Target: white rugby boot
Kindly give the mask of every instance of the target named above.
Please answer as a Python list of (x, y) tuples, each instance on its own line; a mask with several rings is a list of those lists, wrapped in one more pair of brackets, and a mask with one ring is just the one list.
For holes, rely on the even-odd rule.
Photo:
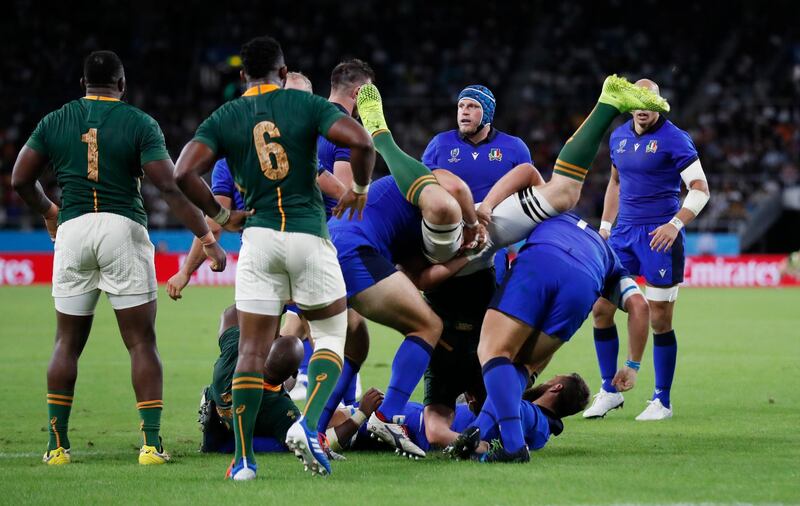
[(623, 407), (624, 403), (624, 398), (621, 392), (607, 392), (601, 388), (599, 392), (594, 395), (594, 399), (591, 406), (583, 412), (583, 417), (588, 419), (593, 418), (603, 418), (609, 411)]

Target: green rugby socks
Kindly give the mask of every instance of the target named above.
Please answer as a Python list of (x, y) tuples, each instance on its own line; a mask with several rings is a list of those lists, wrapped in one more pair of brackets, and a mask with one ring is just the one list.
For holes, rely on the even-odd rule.
[(262, 398), (264, 385), (262, 373), (253, 372), (234, 373), (232, 384), (232, 411), (235, 442), (235, 462), (244, 457), (250, 462), (255, 462), (253, 447), (253, 438), (254, 428)]
[(68, 423), (73, 400), (74, 391), (56, 390), (48, 390), (47, 395), (47, 400), (49, 420), (49, 434), (48, 451), (61, 447), (67, 449), (71, 448), (68, 436)]
[(422, 189), (429, 184), (439, 184), (430, 169), (404, 152), (399, 148), (388, 130), (384, 130), (375, 134), (373, 138), (374, 145), (385, 161), (398, 187), (408, 201), (417, 206)]
[(584, 181), (605, 133), (613, 121), (620, 113), (615, 107), (604, 103), (598, 102), (590, 114), (561, 150), (555, 164), (554, 173), (582, 182)]
[(163, 408), (163, 400), (159, 399), (155, 400), (137, 402), (137, 407), (141, 420), (140, 429), (142, 433), (143, 445), (152, 446), (161, 452), (161, 446), (159, 437), (161, 416)]
[(338, 381), (342, 368), (342, 358), (332, 351), (327, 349), (319, 349), (312, 354), (308, 367), (308, 399), (303, 414), (310, 429), (314, 430), (317, 426), (320, 417), (324, 410), (328, 400)]

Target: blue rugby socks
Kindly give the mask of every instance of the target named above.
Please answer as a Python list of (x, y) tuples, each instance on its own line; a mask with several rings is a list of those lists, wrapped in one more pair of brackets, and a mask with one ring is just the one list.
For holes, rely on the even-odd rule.
[(419, 382), (428, 366), (433, 350), (431, 346), (421, 338), (416, 336), (407, 336), (400, 346), (393, 360), (390, 380), (384, 400), (377, 413), (386, 421), (392, 422), (394, 416), (401, 414), (407, 403), (414, 389)]
[(619, 348), (619, 340), (616, 325), (605, 329), (594, 328), (594, 342), (602, 380), (602, 389), (607, 392), (612, 393), (617, 393), (616, 388), (612, 385), (612, 381), (617, 371), (617, 364)]
[[(345, 395), (349, 387), (359, 370), (360, 366), (345, 356), (341, 374), (334, 389), (331, 394), (319, 419), (317, 427), (317, 431), (321, 433), (325, 433), (328, 425), (333, 414)], [(346, 406), (349, 403), (345, 402)]]
[(314, 351), (313, 346), (311, 343), (310, 339), (307, 338), (302, 341), (304, 349), (304, 355), (299, 367), (299, 372), (302, 374), (307, 374), (309, 361)]
[(488, 361), (482, 368), (483, 377), (487, 392), (487, 401), (492, 403), (497, 418), (504, 447), (509, 452), (513, 453), (525, 446), (520, 416), (520, 402), (522, 394), (518, 371), (510, 360), (504, 357), (497, 357)]
[(673, 329), (665, 333), (653, 335), (654, 341), (654, 355), (655, 388), (653, 399), (659, 399), (665, 407), (670, 408), (670, 391), (674, 376), (676, 366), (677, 348), (676, 336)]

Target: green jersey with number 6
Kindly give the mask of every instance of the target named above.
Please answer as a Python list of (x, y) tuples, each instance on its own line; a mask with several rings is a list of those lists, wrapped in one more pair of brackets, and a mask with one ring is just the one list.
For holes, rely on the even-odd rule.
[(223, 105), (200, 125), (194, 139), (206, 145), (219, 157), (225, 157), (236, 183), (244, 198), (247, 209), (255, 209), (255, 214), (247, 219), (245, 227), (254, 226), (289, 232), (300, 232), (328, 238), (325, 210), (321, 194), (316, 181), (318, 166), (316, 146), (318, 135), (327, 135), (328, 129), (344, 115), (332, 104), (323, 98), (303, 91), (281, 89), (274, 85), (260, 85), (248, 89), (242, 96)]
[(88, 96), (70, 102), (42, 119), (26, 143), (28, 147), (49, 158), (62, 191), (59, 224), (87, 213), (107, 212), (122, 215), (146, 227), (147, 219), (140, 188), (143, 175), (142, 166), (150, 162), (169, 158), (162, 133), (155, 120), (140, 110), (117, 99), (100, 96)]

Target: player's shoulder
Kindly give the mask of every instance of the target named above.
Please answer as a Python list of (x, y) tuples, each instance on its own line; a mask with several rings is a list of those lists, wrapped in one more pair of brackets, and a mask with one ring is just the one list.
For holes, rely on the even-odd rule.
[(664, 135), (668, 135), (680, 138), (691, 138), (689, 132), (681, 128), (676, 125), (669, 119), (665, 119), (661, 129)]
[(458, 130), (454, 129), (440, 132), (435, 135), (431, 140), (429, 144), (434, 142), (438, 144), (451, 142), (455, 142), (460, 140)]
[(135, 106), (126, 102), (119, 102), (119, 111), (123, 114), (129, 115), (137, 121), (145, 125), (152, 126), (158, 126), (158, 122), (152, 116)]
[(527, 149), (527, 145), (524, 140), (520, 137), (512, 135), (502, 131), (494, 129), (495, 135), (493, 140), (498, 143), (508, 146), (518, 148), (523, 148)]

